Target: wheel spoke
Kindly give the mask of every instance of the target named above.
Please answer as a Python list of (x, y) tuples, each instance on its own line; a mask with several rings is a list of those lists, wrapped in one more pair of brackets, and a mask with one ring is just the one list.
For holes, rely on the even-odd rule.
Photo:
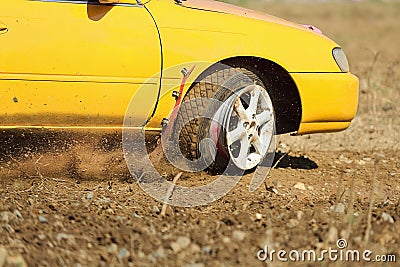
[(270, 121), (268, 122), (261, 127), (260, 132), (260, 136), (264, 136), (265, 134), (269, 135), (273, 135), (274, 126), (273, 121)]
[(245, 108), (244, 108), (240, 98), (239, 96), (235, 101), (234, 108), (235, 111), (239, 117), (240, 118), (244, 119), (246, 116), (246, 112)]
[(250, 145), (250, 143), (247, 137), (248, 136), (245, 136), (240, 143), (241, 144), (240, 151), (239, 155), (237, 159), (239, 162), (245, 166), (246, 164), (247, 159)]
[(251, 93), (251, 98), (250, 100), (249, 107), (252, 113), (255, 113), (257, 110), (257, 108), (261, 91), (257, 88), (256, 87), (253, 91), (253, 96)]
[(245, 133), (245, 129), (241, 123), (238, 123), (238, 124), (237, 128), (229, 132), (228, 133), (228, 141), (227, 139), (228, 146), (232, 145), (235, 142), (241, 139)]
[(265, 151), (265, 146), (262, 140), (260, 139), (262, 138), (256, 137), (254, 141), (253, 140), (252, 144), (256, 150), (258, 154), (263, 155), (264, 155)]
[(271, 120), (272, 119), (271, 116), (271, 112), (268, 110), (264, 110), (263, 112), (257, 115), (256, 114), (256, 118), (259, 124), (262, 125), (267, 122)]

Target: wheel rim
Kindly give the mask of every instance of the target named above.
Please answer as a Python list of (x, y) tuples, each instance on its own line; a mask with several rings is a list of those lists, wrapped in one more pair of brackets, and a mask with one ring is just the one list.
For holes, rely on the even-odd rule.
[(271, 100), (267, 92), (263, 87), (256, 85), (251, 85), (242, 89), (228, 98), (218, 113), (219, 118), (223, 117), (223, 124), (225, 127), (225, 142), (227, 151), (231, 159), (236, 166), (241, 169), (246, 170), (252, 169), (262, 162), (269, 148), (274, 132), (274, 114)]

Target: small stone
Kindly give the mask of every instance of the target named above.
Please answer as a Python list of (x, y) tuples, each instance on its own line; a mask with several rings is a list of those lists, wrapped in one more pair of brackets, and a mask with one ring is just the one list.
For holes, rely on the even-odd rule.
[(171, 247), (175, 254), (176, 253), (177, 253), (183, 249), (187, 248), (190, 245), (191, 241), (189, 238), (185, 237), (179, 237), (176, 241), (171, 243)]
[(75, 236), (73, 235), (62, 233), (58, 233), (60, 234), (57, 234), (56, 238), (58, 242), (62, 242), (60, 241), (65, 240), (68, 244), (72, 245), (76, 243), (75, 240)]
[(190, 246), (190, 252), (194, 254), (200, 252), (201, 250), (201, 248), (196, 244), (192, 243)]
[(301, 190), (306, 190), (306, 187), (304, 183), (300, 182), (298, 184), (297, 182), (294, 186), (294, 188)]
[(257, 213), (256, 214), (256, 218), (257, 220), (261, 220), (263, 216), (261, 215), (263, 214)]
[(237, 216), (241, 213), (240, 212), (236, 210), (234, 211), (233, 211), (232, 215)]
[(234, 230), (232, 235), (233, 239), (237, 240), (238, 241), (243, 241), (245, 239), (246, 235), (246, 233), (242, 231), (238, 230)]
[(7, 254), (8, 254), (6, 249), (4, 247), (0, 247), (0, 267), (3, 267), (4, 266), (7, 259)]
[(302, 211), (298, 211), (297, 214), (297, 219), (300, 220), (301, 220), (304, 214), (304, 212)]
[(22, 216), (19, 210), (15, 209), (17, 210), (13, 210), (15, 211), (13, 212), (16, 217), (18, 218), (22, 218)]
[(86, 198), (87, 200), (91, 200), (93, 197), (93, 192), (89, 192), (86, 196)]
[(340, 154), (339, 159), (341, 162), (344, 162), (348, 164), (354, 163), (352, 162), (354, 161), (348, 158), (343, 155), (341, 155)]
[(57, 221), (54, 223), (54, 227), (62, 229), (64, 228), (63, 223), (61, 221)]
[(344, 204), (340, 203), (336, 204), (338, 205), (334, 205), (330, 207), (330, 209), (332, 212), (341, 213), (345, 213), (345, 208)]
[(366, 165), (366, 162), (363, 160), (358, 160), (357, 162), (358, 164), (364, 166), (362, 165)]
[(212, 251), (210, 246), (204, 246), (202, 249), (202, 253), (205, 254), (210, 255)]
[(289, 223), (288, 221), (287, 225), (290, 229), (291, 228), (297, 227), (299, 225), (299, 221), (295, 219), (289, 219)]
[(118, 261), (122, 261), (125, 258), (129, 256), (129, 253), (127, 249), (126, 248), (122, 248), (122, 250), (121, 248), (117, 256), (117, 258), (120, 260)]
[(159, 210), (158, 206), (153, 206), (153, 212), (157, 213), (158, 215), (160, 212), (160, 208)]
[(132, 213), (134, 214), (132, 214), (134, 218), (143, 218), (135, 212)]
[(326, 243), (331, 244), (333, 244), (337, 242), (338, 238), (338, 230), (337, 228), (332, 226), (332, 227), (329, 228), (326, 238)]
[(222, 239), (223, 243), (225, 243), (226, 244), (231, 242), (231, 239), (228, 237), (224, 236)]
[(54, 248), (55, 246), (52, 242), (48, 241), (47, 244), (50, 248)]
[(46, 237), (47, 236), (43, 234), (39, 234), (38, 237), (40, 240), (44, 240)]
[(25, 261), (21, 255), (17, 255), (19, 256), (8, 256), (6, 260), (6, 267), (7, 265), (10, 266), (26, 267), (28, 266)]
[(127, 219), (123, 216), (117, 216), (116, 219), (120, 222), (122, 223)]
[(143, 258), (147, 255), (141, 250), (139, 250), (137, 253), (139, 258)]
[(107, 248), (107, 252), (111, 254), (116, 254), (118, 252), (118, 248), (117, 244), (113, 243)]
[(165, 251), (163, 247), (161, 245), (154, 253), (153, 251), (153, 256), (156, 258), (165, 258)]
[(11, 234), (14, 234), (15, 232), (16, 231), (12, 228), (13, 227), (8, 224), (6, 224), (5, 227), (7, 231)]
[(0, 215), (0, 221), (7, 223), (10, 221), (10, 212), (4, 211), (5, 212), (1, 212)]
[(392, 224), (394, 223), (394, 221), (393, 217), (389, 214), (385, 212), (383, 212), (381, 216), (384, 222), (388, 222)]
[(109, 214), (114, 214), (114, 210), (110, 208), (109, 208), (105, 211)]
[(38, 218), (41, 223), (48, 223), (48, 221), (44, 216), (40, 215), (39, 214)]

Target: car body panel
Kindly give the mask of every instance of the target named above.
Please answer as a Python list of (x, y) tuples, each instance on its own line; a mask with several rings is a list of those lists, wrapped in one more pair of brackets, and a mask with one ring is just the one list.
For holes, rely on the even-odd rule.
[[(298, 134), (341, 130), (348, 127), (357, 110), (358, 92), (358, 80), (350, 74), (341, 72), (332, 56), (332, 49), (339, 46), (330, 39), (300, 25), (228, 5), (211, 1), (188, 1), (180, 5), (171, 0), (152, 0), (146, 3), (147, 10), (139, 5), (104, 5), (86, 4), (82, 1), (40, 1), (14, 0), (3, 4), (0, 13), (0, 24), (7, 28), (5, 34), (0, 35), (0, 119), (2, 128), (28, 127), (93, 128), (121, 128), (126, 110), (132, 97), (136, 96), (137, 105), (134, 114), (127, 114), (135, 120), (134, 126), (141, 127), (157, 105), (156, 110), (146, 129), (161, 130), (161, 120), (169, 117), (176, 103), (171, 93), (180, 87), (182, 77), (181, 68), (195, 68), (183, 90), (184, 95), (194, 80), (205, 70), (217, 62), (240, 56), (249, 56), (267, 59), (279, 65), (289, 73), (296, 84), (301, 98), (303, 113)], [(158, 33), (161, 38), (163, 58), (163, 80), (160, 93), (161, 48)]]
[(351, 122), (318, 122), (314, 123), (301, 123), (299, 129), (296, 133), (296, 135), (301, 135), (319, 133), (325, 133), (338, 132), (347, 129), (351, 124)]
[[(0, 12), (0, 20), (10, 29), (7, 33), (0, 36), (0, 96), (2, 103), (0, 107), (0, 120), (4, 126), (12, 125), (27, 126), (31, 125), (54, 126), (111, 126), (122, 125), (124, 113), (132, 95), (145, 83), (148, 90), (148, 95), (143, 103), (153, 105), (156, 100), (158, 88), (157, 74), (160, 70), (160, 49), (156, 26), (145, 9), (139, 6), (114, 6), (78, 4), (70, 2), (51, 2), (15, 0), (8, 3), (3, 3)], [(145, 108), (137, 110), (138, 125), (144, 124), (148, 116), (148, 112), (139, 113)], [(143, 23), (139, 26), (125, 23), (133, 16)], [(153, 63), (147, 65), (150, 58)], [(147, 80), (153, 76), (153, 80)]]
[(269, 15), (249, 9), (222, 2), (209, 0), (191, 0), (182, 2), (182, 6), (197, 9), (225, 13), (234, 15), (244, 17), (262, 20), (269, 22), (286, 25), (292, 27), (298, 28), (304, 30), (304, 26), (273, 16)]
[(358, 104), (358, 79), (353, 75), (349, 73), (334, 74), (332, 73), (295, 73), (291, 75), (299, 89), (299, 91), (302, 104), (302, 123), (335, 122), (350, 122), (356, 115)]
[(166, 68), (186, 62), (196, 62), (201, 61), (218, 62), (224, 59), (239, 56), (251, 56), (269, 59), (281, 66), (289, 72), (341, 72), (331, 54), (332, 49), (339, 46), (331, 40), (301, 26), (296, 27), (239, 16), (231, 14), (195, 9), (173, 4), (173, 1), (163, 0), (151, 0), (147, 6), (155, 18), (159, 26), (164, 50)]

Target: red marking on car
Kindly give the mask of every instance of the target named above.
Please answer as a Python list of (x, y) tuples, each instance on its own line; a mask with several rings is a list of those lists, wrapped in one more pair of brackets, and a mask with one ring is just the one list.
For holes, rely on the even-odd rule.
[(170, 117), (169, 122), (164, 132), (163, 131), (163, 136), (167, 137), (168, 136), (169, 136), (173, 124), (177, 116), (179, 109), (179, 107), (182, 101), (182, 97), (184, 88), (186, 84), (188, 78), (195, 68), (195, 66), (194, 66), (188, 70), (184, 75), (181, 82), (179, 93), (179, 95), (176, 101), (173, 111)]

